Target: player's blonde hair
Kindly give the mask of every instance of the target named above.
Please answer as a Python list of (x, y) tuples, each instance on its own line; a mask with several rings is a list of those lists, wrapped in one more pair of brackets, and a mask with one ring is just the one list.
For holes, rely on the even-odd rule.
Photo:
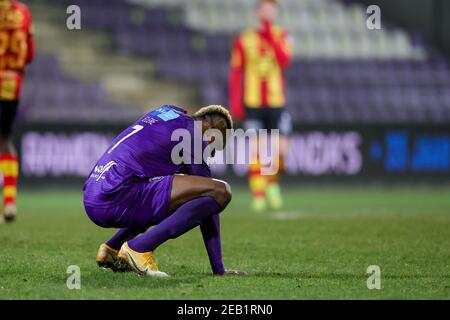
[(233, 129), (233, 120), (231, 115), (227, 109), (220, 105), (211, 105), (203, 107), (193, 114), (194, 119), (195, 118), (200, 118), (205, 119), (203, 118), (218, 116), (224, 119), (226, 123), (227, 127), (227, 129)]

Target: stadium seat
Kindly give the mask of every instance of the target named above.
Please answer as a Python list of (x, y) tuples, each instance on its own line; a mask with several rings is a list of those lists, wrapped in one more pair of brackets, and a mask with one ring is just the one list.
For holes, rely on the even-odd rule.
[[(297, 122), (343, 121), (348, 122), (409, 121), (407, 120), (437, 122), (443, 119), (449, 120), (450, 94), (448, 90), (431, 90), (431, 88), (450, 88), (450, 72), (447, 59), (433, 53), (419, 34), (407, 32), (400, 28), (388, 26), (382, 30), (370, 31), (365, 27), (366, 15), (364, 7), (351, 1), (323, 0), (282, 0), (279, 24), (287, 28), (292, 36), (294, 47), (294, 63), (286, 70), (287, 82), (288, 107)], [(233, 37), (239, 32), (254, 25), (254, 0), (234, 0), (222, 1), (200, 0), (132, 0), (98, 1), (78, 0), (69, 2), (83, 6), (85, 23), (91, 28), (104, 31), (113, 35), (116, 52), (155, 58), (158, 62), (158, 75), (163, 78), (188, 83), (197, 83), (203, 103), (213, 102), (227, 104), (227, 87), (229, 56)], [(53, 56), (41, 56), (38, 64), (29, 67), (29, 82), (39, 78), (39, 74), (46, 72), (48, 81), (64, 83), (65, 74)], [(96, 94), (88, 88), (84, 88), (86, 100), (82, 103), (93, 100), (99, 105), (109, 104), (107, 94)], [(36, 96), (40, 105), (47, 98)], [(58, 0), (62, 5), (70, 1)], [(34, 99), (30, 94), (27, 99)]]

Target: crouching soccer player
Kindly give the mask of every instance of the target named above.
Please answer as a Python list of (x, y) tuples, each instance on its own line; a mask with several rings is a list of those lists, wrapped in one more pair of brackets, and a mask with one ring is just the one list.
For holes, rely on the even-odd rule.
[[(210, 106), (202, 108), (191, 117), (181, 108), (165, 105), (145, 115), (118, 136), (97, 163), (84, 186), (84, 203), (86, 212), (91, 220), (102, 228), (121, 228), (114, 236), (99, 248), (96, 259), (99, 266), (111, 268), (115, 271), (123, 271), (132, 270), (142, 275), (166, 277), (167, 274), (158, 270), (153, 253), (160, 245), (183, 234), (199, 225), (210, 261), (213, 273), (217, 275), (230, 274), (242, 274), (242, 271), (225, 269), (222, 262), (219, 213), (227, 206), (231, 199), (231, 191), (228, 183), (211, 178), (210, 170), (202, 156), (198, 162), (198, 153), (183, 154), (183, 162), (178, 164), (173, 160), (172, 151), (179, 142), (171, 139), (174, 130), (183, 129), (189, 134), (193, 146), (197, 142), (193, 140), (200, 135), (201, 140), (201, 154), (214, 139), (207, 137), (208, 128), (219, 130), (223, 137), (222, 146), (226, 144), (226, 130), (233, 128), (233, 121), (227, 110), (220, 106)], [(201, 128), (195, 125), (195, 121), (201, 121)], [(155, 227), (146, 232), (151, 225)]]

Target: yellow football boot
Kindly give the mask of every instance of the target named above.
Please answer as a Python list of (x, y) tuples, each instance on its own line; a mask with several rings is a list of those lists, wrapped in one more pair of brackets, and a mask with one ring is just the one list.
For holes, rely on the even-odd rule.
[(4, 206), (3, 213), (4, 220), (7, 222), (12, 222), (16, 219), (17, 215), (17, 208), (15, 204), (8, 204)]
[(266, 201), (265, 197), (254, 197), (252, 201), (251, 206), (252, 211), (258, 213), (263, 212), (266, 208)]
[(129, 247), (126, 241), (122, 246), (118, 254), (118, 264), (120, 267), (127, 266), (131, 267), (134, 271), (141, 275), (144, 275), (158, 277), (169, 277), (166, 273), (159, 271), (154, 257), (152, 252), (139, 253), (133, 250)]
[(131, 271), (131, 268), (125, 266), (121, 267), (117, 265), (117, 259), (118, 253), (119, 251), (112, 248), (105, 244), (100, 245), (100, 246), (96, 256), (96, 261), (99, 267), (104, 268), (109, 268), (115, 272), (118, 272)]
[(283, 201), (280, 187), (278, 183), (274, 183), (270, 185), (269, 185), (266, 191), (266, 194), (269, 205), (273, 210), (277, 210), (281, 209), (283, 205)]

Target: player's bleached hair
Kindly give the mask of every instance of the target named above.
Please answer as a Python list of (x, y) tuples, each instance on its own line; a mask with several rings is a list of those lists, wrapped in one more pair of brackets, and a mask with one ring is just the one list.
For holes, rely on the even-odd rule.
[(227, 109), (222, 106), (218, 105), (211, 105), (203, 107), (193, 114), (193, 117), (196, 118), (200, 119), (204, 119), (208, 117), (213, 117), (217, 116), (223, 118), (226, 123), (227, 128), (225, 129), (233, 129), (233, 121), (232, 117)]

